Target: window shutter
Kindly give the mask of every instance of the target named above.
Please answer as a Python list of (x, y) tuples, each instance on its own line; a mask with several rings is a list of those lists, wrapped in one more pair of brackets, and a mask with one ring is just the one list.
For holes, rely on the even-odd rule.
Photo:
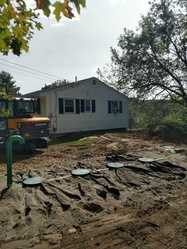
[(40, 114), (41, 114), (41, 105), (40, 98), (37, 98), (37, 113)]
[(59, 114), (63, 114), (64, 113), (63, 102), (63, 98), (59, 98)]
[(122, 101), (120, 101), (119, 104), (119, 113), (122, 113)]
[(76, 114), (80, 114), (80, 100), (78, 99), (76, 99)]
[(111, 101), (108, 101), (108, 113), (111, 113)]
[(81, 99), (81, 112), (85, 112), (84, 103), (84, 99)]
[(96, 112), (96, 109), (95, 100), (92, 100), (92, 112)]

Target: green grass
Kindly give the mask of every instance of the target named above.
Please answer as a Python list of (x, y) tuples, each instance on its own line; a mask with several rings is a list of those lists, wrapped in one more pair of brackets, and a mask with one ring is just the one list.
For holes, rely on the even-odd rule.
[(86, 146), (87, 147), (91, 145), (92, 143), (92, 139), (88, 138), (83, 139), (85, 140), (79, 140), (71, 141), (65, 144), (68, 144), (70, 146)]
[(62, 136), (56, 139), (51, 141), (50, 144), (55, 145), (68, 144), (66, 145), (73, 146), (89, 146), (92, 144), (93, 140), (94, 139), (90, 137), (93, 136), (98, 136), (107, 134), (112, 133), (125, 133), (127, 132), (126, 129), (114, 129), (112, 130), (105, 130), (88, 132), (84, 132), (69, 134)]
[(84, 139), (76, 137), (66, 136), (65, 136), (58, 138), (58, 139), (51, 142), (51, 144), (56, 145), (66, 144), (70, 146), (87, 146), (91, 145), (92, 141), (92, 139), (88, 137), (89, 138), (84, 138)]

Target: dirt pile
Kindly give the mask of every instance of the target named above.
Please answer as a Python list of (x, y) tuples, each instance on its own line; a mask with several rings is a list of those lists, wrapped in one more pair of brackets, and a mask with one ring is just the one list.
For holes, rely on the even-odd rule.
[[(181, 140), (181, 147), (177, 144), (163, 140), (163, 128), (157, 126), (157, 132), (153, 134), (152, 138), (157, 137), (157, 139), (146, 139), (145, 132), (108, 133), (91, 137), (91, 143), (87, 146), (50, 145), (47, 149), (41, 149), (32, 155), (13, 155), (13, 177), (14, 183), (11, 188), (6, 188), (6, 168), (5, 155), (0, 154), (0, 249), (23, 249), (27, 248), (40, 249), (96, 248), (100, 249), (119, 248), (155, 249), (159, 248), (184, 249), (187, 244), (187, 212), (187, 194), (186, 190), (187, 186), (186, 174), (187, 166), (187, 145)], [(41, 178), (41, 183), (32, 185), (23, 184), (24, 180), (30, 177), (37, 177)], [(89, 171), (84, 175), (71, 174), (76, 169), (86, 169)], [(141, 162), (140, 158), (153, 158), (153, 161)], [(118, 169), (117, 165), (122, 165)]]
[(187, 144), (187, 133), (186, 133), (179, 129), (171, 125), (167, 124), (161, 124), (163, 125), (158, 125), (149, 129), (148, 132), (148, 134), (149, 136), (154, 138), (155, 139), (159, 139), (164, 141), (171, 142), (178, 144)]

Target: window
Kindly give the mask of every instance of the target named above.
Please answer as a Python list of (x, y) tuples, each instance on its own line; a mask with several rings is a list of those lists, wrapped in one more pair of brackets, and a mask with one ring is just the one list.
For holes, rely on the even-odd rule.
[(92, 113), (96, 112), (96, 101), (94, 100), (87, 100), (81, 99), (81, 113), (86, 112), (92, 112)]
[(7, 119), (5, 118), (0, 118), (0, 131), (2, 131), (6, 129), (7, 127)]
[(5, 105), (5, 101), (0, 101), (0, 112), (1, 114), (4, 109), (5, 111), (6, 106)]
[(8, 109), (10, 112), (10, 116), (13, 117), (14, 115), (14, 102), (10, 101), (12, 102), (8, 102)]
[(96, 102), (95, 100), (81, 99), (67, 99), (59, 98), (58, 100), (59, 114), (68, 113), (74, 113), (78, 114), (86, 112), (92, 112), (92, 113), (96, 112)]
[(90, 112), (91, 110), (91, 101), (89, 100), (85, 100), (85, 112)]
[(69, 113), (67, 112), (71, 113), (74, 113), (74, 100), (72, 99), (65, 99), (65, 113)]
[(111, 107), (112, 113), (117, 113), (119, 111), (118, 102), (119, 101), (111, 101)]
[(114, 101), (108, 101), (108, 113), (114, 113), (112, 114), (122, 113), (122, 101), (116, 101), (112, 100)]
[[(13, 117), (14, 111), (14, 102), (10, 102), (6, 101), (7, 102), (3, 101), (0, 101), (0, 113), (1, 115), (4, 111), (6, 114), (7, 115)], [(8, 107), (7, 105), (8, 102)]]
[(41, 114), (41, 102), (40, 98), (37, 98), (34, 102), (34, 112), (39, 113), (37, 114)]
[(34, 111), (33, 109), (34, 105), (33, 107), (33, 102), (31, 101), (18, 101), (17, 103), (18, 107), (16, 108), (18, 108), (18, 112), (21, 113), (33, 113)]
[(59, 114), (68, 113), (74, 113), (75, 106), (75, 102), (74, 99), (67, 99), (59, 98), (58, 100), (59, 104), (58, 102), (59, 106)]

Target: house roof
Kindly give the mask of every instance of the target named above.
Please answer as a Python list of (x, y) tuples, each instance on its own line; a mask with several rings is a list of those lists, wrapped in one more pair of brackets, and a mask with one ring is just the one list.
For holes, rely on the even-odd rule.
[(70, 88), (74, 88), (75, 86), (84, 84), (88, 82), (89, 81), (94, 81), (101, 83), (99, 84), (103, 84), (107, 87), (115, 91), (119, 94), (121, 94), (125, 97), (128, 98), (128, 97), (118, 91), (105, 83), (101, 81), (97, 78), (96, 77), (92, 77), (90, 78), (84, 79), (79, 81), (70, 83), (60, 86), (44, 89), (43, 89), (36, 91), (32, 92), (22, 95), (22, 97), (37, 98), (43, 96), (44, 96), (50, 92), (58, 91), (62, 91)]

